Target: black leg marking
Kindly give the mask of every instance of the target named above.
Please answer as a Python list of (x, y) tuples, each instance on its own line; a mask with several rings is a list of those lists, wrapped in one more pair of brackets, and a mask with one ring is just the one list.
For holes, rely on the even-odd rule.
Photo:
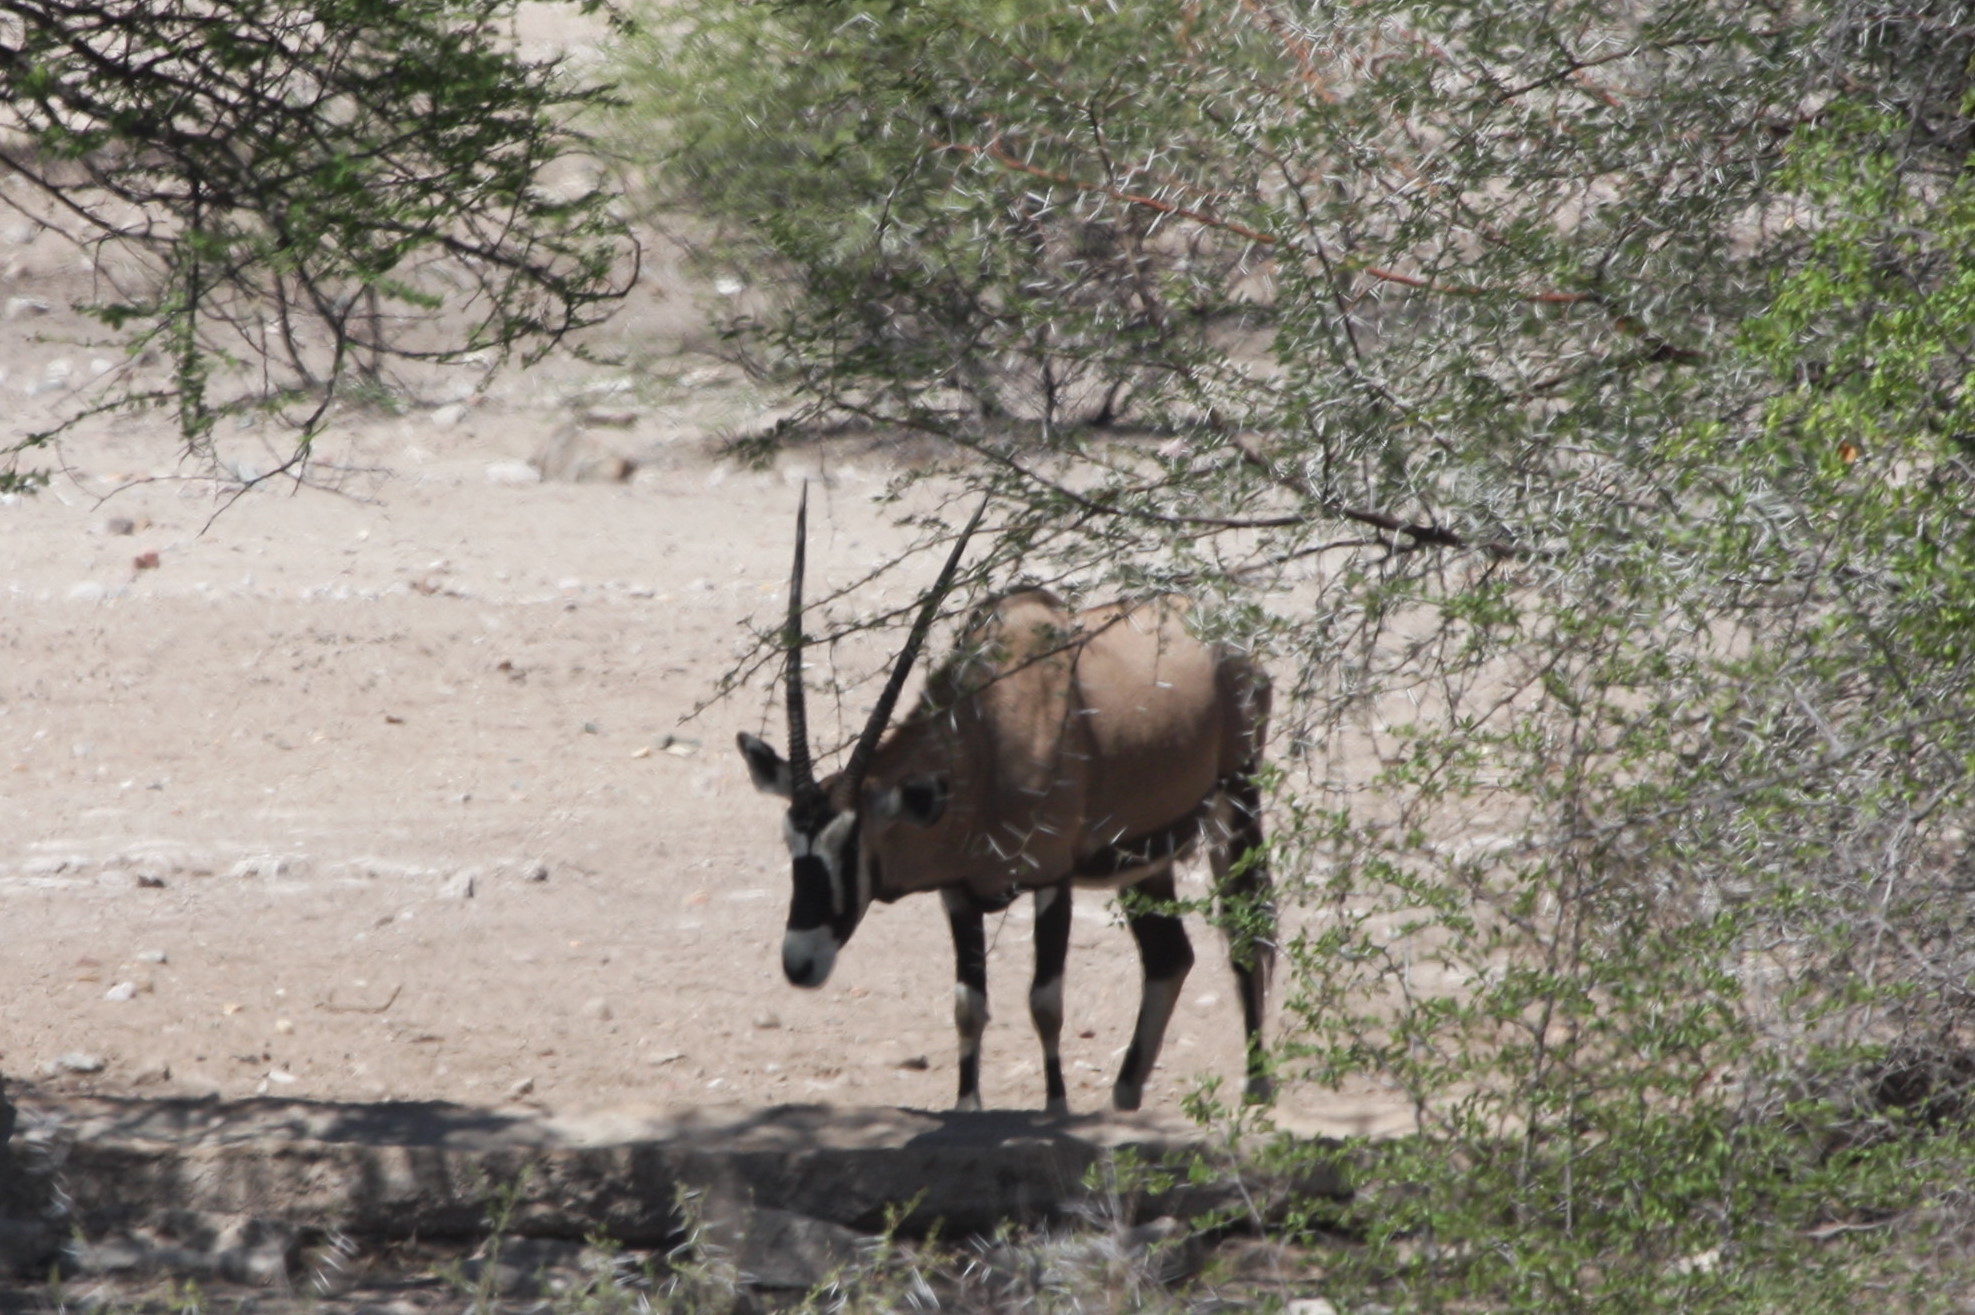
[[(1114, 1087), (1113, 1104), (1119, 1110), (1135, 1110), (1141, 1105), (1144, 1087), (1158, 1058), (1166, 1028), (1194, 955), (1181, 918), (1170, 912), (1142, 911), (1128, 914), (1128, 925), (1138, 945), (1144, 972), (1141, 1004), (1133, 1037)], [(1130, 905), (1147, 899), (1155, 904), (1169, 904), (1176, 898), (1172, 871), (1169, 866), (1132, 888), (1137, 896)]]
[(981, 1038), (988, 1020), (986, 968), (986, 946), (983, 913), (963, 891), (942, 891), (956, 956), (956, 983), (954, 1001), (954, 1019), (959, 1042), (959, 1072), (956, 1110), (977, 1110), (981, 1108), (979, 1084)]
[(1063, 1019), (1063, 980), (1071, 929), (1071, 886), (1066, 882), (1062, 886), (1040, 888), (1035, 893), (1035, 968), (1030, 997), (1031, 1016), (1043, 1050), (1048, 1113), (1068, 1114), (1067, 1091), (1061, 1064), (1059, 1042)]
[(1230, 960), (1243, 1010), (1247, 1061), (1246, 1099), (1252, 1103), (1268, 1103), (1274, 1096), (1262, 1035), (1266, 998), (1275, 958), (1277, 921), (1270, 874), (1264, 861), (1261, 793), (1251, 777), (1244, 774), (1227, 783), (1227, 839), (1212, 848), (1217, 901), (1217, 922), (1228, 936)]

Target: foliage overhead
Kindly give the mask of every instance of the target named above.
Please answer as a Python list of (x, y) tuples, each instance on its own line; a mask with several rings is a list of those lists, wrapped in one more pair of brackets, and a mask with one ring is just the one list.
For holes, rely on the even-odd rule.
[[(535, 355), (609, 312), (635, 271), (636, 247), (597, 179), (573, 120), (608, 101), (604, 90), (571, 82), (559, 62), (523, 59), (510, 29), (515, 0), (175, 0), (171, 3), (0, 2), (0, 201), (66, 234), (88, 256), (94, 274), (82, 307), (121, 336), (133, 366), (153, 356), (169, 366), (165, 379), (131, 368), (90, 412), (140, 405), (172, 407), (189, 448), (207, 452), (215, 421), (227, 414), (278, 416), (299, 436), (288, 469), (301, 465), (333, 402), (359, 385), (380, 385), (393, 362), (473, 362), (489, 367), (516, 350)], [(13, 444), (14, 457), (54, 436), (42, 432)]]
[(1003, 524), (996, 570), (1083, 590), (1177, 588), (1207, 600), (1217, 635), (1270, 652), (1281, 674), (1277, 870), (1298, 873), (1281, 1063), (1294, 1079), (1404, 1103), (1415, 1135), (1371, 1147), (1359, 1207), (1310, 1217), (1371, 1242), (1337, 1260), (1336, 1292), (1407, 1309), (1842, 1309), (1948, 1292), (1929, 1229), (1965, 1227), (1974, 963), (1967, 847), (1975, 737), (1970, 379), (1975, 379), (1975, 33), (1958, 4), (1474, 0), (1095, 4), (831, 1), (668, 5), (626, 62), (634, 123), (658, 137), (656, 198), (722, 222), (711, 258), (783, 279), (788, 293), (734, 329), (736, 350), (807, 402), (811, 419), (915, 428), (956, 446), (960, 479), (995, 492)]

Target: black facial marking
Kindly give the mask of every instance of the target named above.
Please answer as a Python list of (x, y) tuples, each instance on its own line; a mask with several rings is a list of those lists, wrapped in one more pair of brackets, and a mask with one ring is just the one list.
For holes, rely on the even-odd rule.
[(834, 913), (830, 878), (827, 866), (821, 858), (814, 855), (806, 855), (793, 859), (793, 893), (787, 924), (789, 930), (804, 931), (825, 925), (833, 920)]

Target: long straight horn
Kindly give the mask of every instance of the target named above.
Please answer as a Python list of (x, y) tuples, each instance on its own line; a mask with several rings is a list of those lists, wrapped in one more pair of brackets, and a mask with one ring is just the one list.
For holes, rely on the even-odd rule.
[(805, 565), (807, 484), (803, 485), (797, 520), (794, 556), (789, 593), (789, 609), (784, 638), (787, 651), (786, 670), (786, 704), (789, 740), (789, 765), (792, 785), (798, 794), (816, 789), (811, 756), (811, 744), (807, 730), (806, 709), (802, 670), (802, 589)]
[(957, 540), (933, 589), (924, 602), (878, 701), (844, 769), (845, 791), (850, 799), (855, 800), (879, 740), (888, 724), (893, 709), (939, 607), (950, 587), (965, 547), (987, 510), (988, 498), (984, 499)]

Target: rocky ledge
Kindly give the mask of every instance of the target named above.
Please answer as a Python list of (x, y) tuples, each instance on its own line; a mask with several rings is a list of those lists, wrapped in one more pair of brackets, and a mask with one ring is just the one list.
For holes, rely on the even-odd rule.
[[(68, 1274), (169, 1273), (274, 1285), (297, 1273), (308, 1247), (482, 1241), (490, 1234), (562, 1245), (602, 1238), (626, 1247), (667, 1248), (694, 1228), (763, 1286), (806, 1287), (869, 1233), (986, 1235), (1005, 1223), (1043, 1223), (1082, 1207), (1091, 1170), (1119, 1163), (1176, 1164), (1201, 1146), (1198, 1128), (1158, 1115), (1054, 1117), (1019, 1112), (953, 1113), (809, 1106), (558, 1117), (522, 1108), (487, 1109), (440, 1103), (343, 1104), (265, 1099), (237, 1101), (20, 1098), (14, 1140), (0, 1151), (0, 1273), (30, 1280), (56, 1266)], [(1140, 1222), (1193, 1215), (1227, 1202), (1230, 1189), (1186, 1184), (1110, 1203)], [(1335, 1176), (1296, 1184), (1299, 1193), (1342, 1191)]]

